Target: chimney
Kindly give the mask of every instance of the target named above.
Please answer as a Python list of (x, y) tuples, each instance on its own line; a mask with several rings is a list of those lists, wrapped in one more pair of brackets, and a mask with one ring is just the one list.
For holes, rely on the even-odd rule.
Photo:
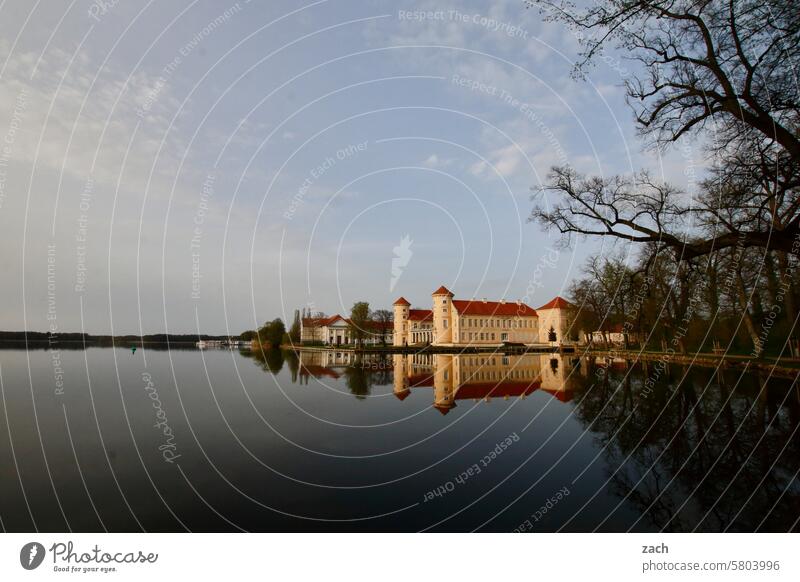
[(521, 306), (522, 303), (521, 300), (517, 300), (516, 303), (519, 306)]
[(483, 303), (486, 303), (487, 301), (488, 300), (484, 297), (482, 300)]
[(504, 298), (500, 300), (501, 305), (502, 304), (505, 304), (506, 302), (506, 301)]

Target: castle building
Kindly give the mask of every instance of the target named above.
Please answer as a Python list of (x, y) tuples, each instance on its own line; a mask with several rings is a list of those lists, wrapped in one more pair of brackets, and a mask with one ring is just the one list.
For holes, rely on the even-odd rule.
[[(350, 320), (337, 314), (329, 317), (313, 317), (301, 319), (301, 342), (305, 344), (317, 343), (332, 346), (348, 345), (353, 343), (353, 326)], [(364, 343), (368, 345), (391, 344), (393, 340), (392, 323), (388, 322), (368, 321), (366, 325)]]
[(438, 346), (476, 346), (499, 345), (507, 342), (524, 344), (551, 343), (566, 343), (569, 326), (569, 312), (573, 305), (558, 296), (540, 308), (540, 313), (521, 301), (454, 300), (454, 294), (443, 285), (432, 293), (432, 310), (412, 309), (409, 301), (401, 297), (394, 302), (394, 324), (393, 345), (398, 346), (431, 344)]

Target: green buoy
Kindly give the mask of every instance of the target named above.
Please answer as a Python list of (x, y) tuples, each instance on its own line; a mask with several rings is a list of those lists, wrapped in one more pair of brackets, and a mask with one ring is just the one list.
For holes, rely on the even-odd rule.
[(137, 349), (136, 347), (132, 347), (131, 350), (132, 350), (132, 354), (135, 354), (136, 349)]

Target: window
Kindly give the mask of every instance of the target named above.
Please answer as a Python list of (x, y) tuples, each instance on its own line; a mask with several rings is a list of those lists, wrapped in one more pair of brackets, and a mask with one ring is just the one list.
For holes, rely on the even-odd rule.
[(448, 322), (445, 318), (445, 320), (443, 320), (443, 328), (446, 329), (448, 328)]

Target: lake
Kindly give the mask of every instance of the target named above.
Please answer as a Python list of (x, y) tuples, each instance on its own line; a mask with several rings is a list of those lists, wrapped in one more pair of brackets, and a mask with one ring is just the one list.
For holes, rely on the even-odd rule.
[(0, 349), (0, 471), (0, 520), (5, 531), (578, 531), (797, 531), (800, 508), (799, 393), (797, 383), (757, 373), (558, 355), (394, 355), (357, 358), (350, 352), (271, 352), (264, 355), (238, 351), (90, 348), (59, 351)]

